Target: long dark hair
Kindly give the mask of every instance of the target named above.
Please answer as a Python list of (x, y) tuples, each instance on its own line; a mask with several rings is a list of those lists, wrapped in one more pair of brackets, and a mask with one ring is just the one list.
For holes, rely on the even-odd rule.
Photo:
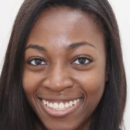
[(90, 126), (90, 130), (119, 130), (122, 123), (123, 114), (126, 100), (126, 82), (121, 49), (120, 40), (118, 28), (116, 20), (112, 9), (107, 0), (25, 0), (21, 8), (20, 9), (16, 19), (14, 25), (8, 47), (0, 79), (0, 130), (36, 130), (35, 123), (36, 116), (26, 100), (22, 85), (22, 78), (24, 57), (24, 53), (26, 44), (31, 30), (38, 17), (43, 10), (52, 6), (68, 6), (72, 8), (80, 9), (85, 12), (93, 14), (100, 20), (99, 24), (102, 24), (103, 28), (102, 29), (106, 37), (106, 41), (107, 59), (109, 80), (106, 84), (104, 93), (102, 98), (95, 112), (95, 116)]

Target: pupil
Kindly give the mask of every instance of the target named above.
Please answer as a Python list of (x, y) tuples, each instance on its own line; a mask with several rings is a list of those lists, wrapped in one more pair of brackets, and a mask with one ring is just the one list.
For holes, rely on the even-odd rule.
[(79, 63), (81, 64), (85, 64), (86, 60), (86, 58), (79, 58)]
[(35, 63), (38, 65), (42, 63), (42, 61), (41, 60), (37, 59), (36, 58)]

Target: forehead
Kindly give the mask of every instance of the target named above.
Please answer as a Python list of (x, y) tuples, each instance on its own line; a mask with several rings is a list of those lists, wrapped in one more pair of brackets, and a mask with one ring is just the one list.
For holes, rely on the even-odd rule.
[[(81, 11), (80, 9), (74, 9), (69, 7), (63, 6), (60, 7), (51, 7), (46, 9), (41, 13), (36, 22), (32, 30), (28, 42), (29, 45), (32, 41), (41, 44), (40, 40), (41, 42), (42, 40), (42, 45), (45, 43), (50, 43), (53, 47), (56, 44), (60, 46), (67, 44), (67, 45), (73, 42), (78, 42), (83, 40), (90, 41), (93, 43), (95, 42), (94, 39), (98, 39), (99, 41), (105, 38), (103, 33), (98, 27), (97, 22), (96, 24), (94, 15), (90, 15), (89, 13)], [(48, 45), (50, 44), (46, 44), (46, 46)], [(93, 36), (93, 40), (92, 38)]]

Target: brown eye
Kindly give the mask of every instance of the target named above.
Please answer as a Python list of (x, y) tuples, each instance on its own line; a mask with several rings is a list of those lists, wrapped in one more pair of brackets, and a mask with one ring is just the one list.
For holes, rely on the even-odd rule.
[(91, 63), (91, 60), (85, 57), (81, 57), (77, 59), (74, 61), (75, 64), (80, 65), (85, 65), (89, 63), (90, 61)]
[(43, 62), (45, 61), (39, 58), (34, 58), (36, 59), (32, 59), (28, 61), (28, 63), (34, 66), (45, 65), (47, 63)]

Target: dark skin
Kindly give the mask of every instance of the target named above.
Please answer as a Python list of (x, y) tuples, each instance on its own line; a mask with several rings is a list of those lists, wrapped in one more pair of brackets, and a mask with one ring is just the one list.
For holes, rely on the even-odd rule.
[[(94, 112), (100, 101), (102, 97), (104, 90), (106, 80), (107, 82), (106, 64), (105, 37), (103, 33), (98, 27), (97, 23), (95, 23), (94, 18), (89, 14), (76, 9), (72, 9), (68, 7), (52, 7), (52, 8), (44, 10), (36, 22), (32, 30), (30, 35), (26, 46), (25, 57), (24, 69), (23, 78), (23, 87), (28, 101), (30, 105), (38, 117), (41, 123), (37, 122), (37, 130), (42, 130), (44, 125), (47, 130), (88, 130), (92, 119), (94, 115)], [(81, 101), (73, 111), (68, 114), (61, 116), (54, 116), (49, 114), (44, 108), (41, 100), (44, 99), (49, 100), (54, 102), (61, 101), (68, 101), (72, 100), (81, 98)]]

